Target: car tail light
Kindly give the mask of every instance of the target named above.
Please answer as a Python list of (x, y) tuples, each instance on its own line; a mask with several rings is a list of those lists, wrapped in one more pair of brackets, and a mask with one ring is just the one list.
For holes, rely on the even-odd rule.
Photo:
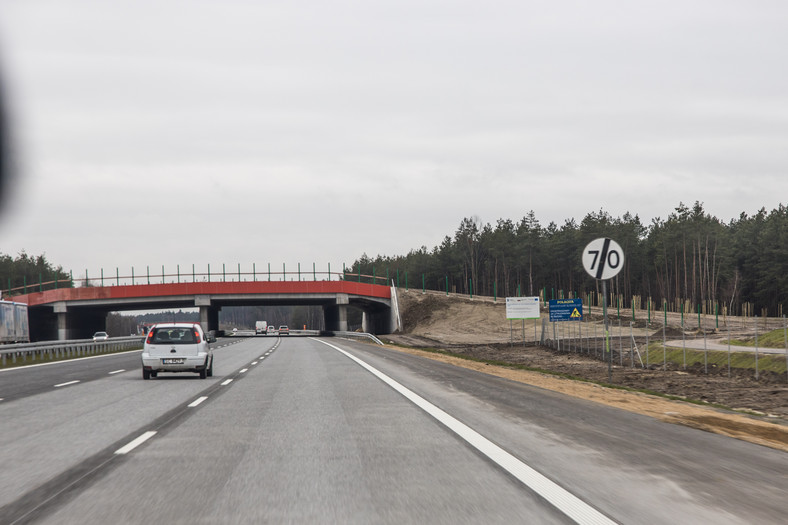
[(146, 343), (150, 344), (152, 342), (154, 331), (152, 330), (150, 331), (149, 331), (147, 336)]
[(194, 334), (196, 344), (201, 342), (201, 338), (199, 333), (196, 329), (193, 332)]

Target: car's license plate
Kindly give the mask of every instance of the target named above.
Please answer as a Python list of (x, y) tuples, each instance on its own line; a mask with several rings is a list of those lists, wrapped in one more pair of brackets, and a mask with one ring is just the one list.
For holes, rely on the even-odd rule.
[(186, 361), (185, 360), (184, 358), (164, 358), (166, 359), (162, 359), (162, 364), (182, 364)]

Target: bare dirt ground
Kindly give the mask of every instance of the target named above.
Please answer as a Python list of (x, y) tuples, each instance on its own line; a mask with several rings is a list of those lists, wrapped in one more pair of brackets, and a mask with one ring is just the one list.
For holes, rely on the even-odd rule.
[[(440, 360), (644, 414), (665, 420), (728, 435), (788, 451), (788, 381), (785, 374), (762, 373), (756, 381), (754, 371), (733, 369), (731, 379), (726, 369), (710, 368), (708, 375), (702, 366), (690, 367), (686, 370), (662, 369), (662, 362), (647, 369), (615, 365), (612, 371), (612, 385), (641, 389), (746, 411), (746, 414), (605, 387), (595, 384), (512, 368), (505, 364), (515, 364), (546, 371), (561, 373), (597, 383), (608, 383), (608, 364), (585, 354), (557, 351), (537, 344), (535, 340), (541, 333), (541, 323), (527, 319), (524, 332), (522, 321), (507, 321), (503, 299), (498, 301), (400, 290), (398, 300), (404, 331), (385, 338), (401, 350)], [(633, 329), (636, 340), (655, 329), (643, 320)], [(669, 338), (681, 337), (680, 326), (671, 326), (671, 319), (665, 332)], [(460, 356), (501, 363), (494, 365), (470, 361)], [(441, 353), (423, 352), (418, 349), (433, 349)], [(736, 335), (747, 335), (742, 329)]]

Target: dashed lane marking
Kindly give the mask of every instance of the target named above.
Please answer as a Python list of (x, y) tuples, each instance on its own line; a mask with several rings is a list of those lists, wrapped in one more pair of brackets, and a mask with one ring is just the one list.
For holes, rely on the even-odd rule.
[(149, 431), (144, 433), (126, 445), (115, 451), (115, 454), (122, 455), (126, 454), (134, 449), (155, 435), (157, 431)]
[(78, 380), (73, 380), (75, 381), (71, 381), (59, 384), (54, 385), (55, 388), (58, 388), (75, 384), (81, 382)]
[(197, 407), (199, 405), (203, 402), (209, 398), (206, 396), (201, 396), (187, 406), (191, 408)]

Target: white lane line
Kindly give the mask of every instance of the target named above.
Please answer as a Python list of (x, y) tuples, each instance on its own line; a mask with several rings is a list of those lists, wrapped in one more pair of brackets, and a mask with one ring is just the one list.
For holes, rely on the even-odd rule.
[(81, 382), (78, 380), (73, 380), (75, 381), (71, 381), (59, 384), (54, 385), (55, 389), (56, 388), (62, 387), (78, 383)]
[(124, 369), (119, 369), (121, 370), (117, 370), (109, 372), (109, 375), (112, 375), (124, 372), (126, 370)]
[(480, 434), (415, 393), (360, 359), (334, 345), (321, 340), (314, 339), (338, 351), (364, 368), (387, 384), (455, 433), (500, 466), (567, 516), (579, 524), (616, 524), (612, 520), (551, 480), (547, 478), (520, 460), (493, 443)]
[(258, 361), (255, 361), (250, 364), (253, 366), (258, 364)]
[(246, 368), (242, 369), (238, 372), (242, 374), (243, 373), (247, 372), (249, 370)]
[(157, 431), (148, 431), (138, 437), (116, 451), (115, 450), (115, 454), (120, 455), (126, 454), (134, 449), (155, 435)]
[(220, 386), (225, 386), (229, 384), (234, 380), (232, 379), (228, 379), (220, 384), (222, 385)]
[(191, 408), (193, 408), (199, 405), (203, 402), (209, 398), (207, 396), (203, 396), (198, 398), (187, 406)]

